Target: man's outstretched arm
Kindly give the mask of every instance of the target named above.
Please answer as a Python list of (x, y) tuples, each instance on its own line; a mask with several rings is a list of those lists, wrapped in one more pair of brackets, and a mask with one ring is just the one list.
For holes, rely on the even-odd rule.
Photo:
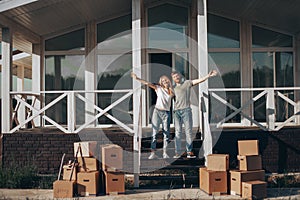
[(206, 76), (199, 79), (196, 79), (192, 80), (192, 85), (194, 86), (207, 80), (211, 77), (215, 76), (219, 73), (215, 70), (213, 70), (209, 72)]

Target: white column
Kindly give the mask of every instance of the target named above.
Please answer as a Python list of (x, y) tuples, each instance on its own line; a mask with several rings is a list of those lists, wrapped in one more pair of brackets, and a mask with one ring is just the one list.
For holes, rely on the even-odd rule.
[(11, 111), (10, 113), (11, 106), (10, 93), (11, 89), (12, 73), (11, 74), (12, 66), (12, 34), (10, 29), (8, 28), (2, 28), (2, 43), (1, 41), (2, 47), (2, 80), (1, 85), (2, 99), (1, 103), (2, 111), (1, 115), (2, 129), (2, 133), (8, 133), (11, 127), (10, 126), (10, 121)]
[[(32, 49), (33, 47), (32, 60), (32, 91), (33, 93), (40, 94), (41, 88), (42, 72), (41, 74), (42, 68), (42, 62), (41, 58), (42, 52), (41, 45), (33, 44)], [(38, 109), (36, 110), (40, 110), (41, 106), (41, 102), (40, 100), (41, 96), (36, 96), (40, 98), (38, 99), (36, 99), (35, 102), (34, 107)], [(41, 117), (37, 117), (33, 119), (34, 121), (34, 125), (38, 127), (41, 126)], [(37, 111), (33, 110), (33, 115), (39, 111)], [(34, 98), (36, 97), (31, 97)]]
[[(88, 91), (93, 91), (95, 90), (97, 73), (96, 69), (97, 64), (96, 59), (97, 61), (97, 57), (95, 48), (97, 44), (96, 31), (96, 23), (94, 22), (90, 22), (86, 27), (86, 55), (85, 76), (85, 90)], [(95, 114), (95, 110), (93, 106), (95, 103), (95, 94), (93, 93), (86, 93), (85, 96), (87, 98), (90, 103), (85, 103), (85, 122), (91, 121), (93, 117), (94, 118)], [(96, 122), (92, 123), (94, 124), (88, 125), (91, 126), (95, 126)]]
[[(138, 81), (133, 81), (133, 88), (134, 92), (133, 97), (133, 115), (134, 135), (133, 140), (134, 161), (133, 165), (134, 169), (134, 187), (139, 187), (140, 160), (141, 146), (140, 148), (141, 142), (142, 131), (141, 126), (141, 85)], [(138, 77), (141, 77), (141, 73), (142, 59), (141, 61), (142, 51), (141, 22), (142, 14), (141, 9), (142, 11), (143, 0), (132, 0), (132, 46), (133, 50), (132, 52), (133, 72), (137, 74)]]
[[(197, 9), (197, 16), (198, 38), (198, 76), (201, 77), (205, 76), (208, 72), (208, 57), (207, 34), (207, 13), (206, 0), (198, 0)], [(201, 108), (202, 116), (202, 132), (204, 136), (204, 139), (202, 147), (200, 153), (206, 157), (207, 155), (212, 153), (212, 138), (208, 119), (209, 115), (208, 103), (208, 99), (203, 97), (202, 98), (202, 94), (208, 94), (208, 81), (204, 81), (206, 82), (201, 83), (199, 87), (200, 101), (199, 100), (200, 103), (199, 107)]]
[[(24, 66), (20, 66), (22, 65), (18, 66), (17, 67), (17, 92), (22, 92), (24, 89)], [(21, 123), (25, 121), (26, 112), (25, 107), (25, 105), (23, 104), (21, 104), (18, 109), (18, 114), (17, 114), (19, 122)], [(21, 127), (23, 128), (26, 126)], [(27, 99), (26, 97), (25, 100)]]

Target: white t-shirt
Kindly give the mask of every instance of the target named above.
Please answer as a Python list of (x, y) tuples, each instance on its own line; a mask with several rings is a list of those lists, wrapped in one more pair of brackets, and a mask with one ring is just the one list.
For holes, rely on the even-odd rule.
[(168, 92), (160, 86), (158, 85), (157, 84), (155, 92), (156, 90), (157, 98), (155, 108), (160, 109), (158, 110), (162, 110), (169, 111), (170, 110), (171, 102), (173, 96), (168, 94)]

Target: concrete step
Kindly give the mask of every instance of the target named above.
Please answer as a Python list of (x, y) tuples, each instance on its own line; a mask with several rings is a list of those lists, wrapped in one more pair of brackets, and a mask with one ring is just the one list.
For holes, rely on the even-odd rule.
[(170, 166), (156, 170), (151, 172), (143, 173), (140, 174), (140, 186), (163, 187), (175, 188), (179, 187), (184, 188), (199, 187), (199, 168), (203, 166), (204, 165), (170, 165)]

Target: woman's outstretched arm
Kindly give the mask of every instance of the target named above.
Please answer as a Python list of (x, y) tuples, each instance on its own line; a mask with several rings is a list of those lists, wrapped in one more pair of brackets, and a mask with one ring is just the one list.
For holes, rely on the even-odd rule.
[(131, 77), (136, 80), (142, 83), (143, 84), (144, 84), (153, 89), (156, 90), (156, 86), (154, 84), (142, 79), (138, 77), (137, 76), (135, 73), (131, 72)]

